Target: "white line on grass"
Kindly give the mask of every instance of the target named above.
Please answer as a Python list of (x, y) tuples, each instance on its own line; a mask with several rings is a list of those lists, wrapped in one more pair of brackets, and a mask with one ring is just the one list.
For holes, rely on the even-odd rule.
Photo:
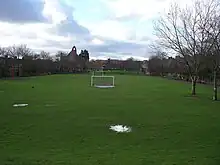
[(54, 104), (45, 104), (46, 107), (53, 107), (57, 105)]
[(23, 107), (28, 106), (28, 104), (14, 104), (13, 107)]

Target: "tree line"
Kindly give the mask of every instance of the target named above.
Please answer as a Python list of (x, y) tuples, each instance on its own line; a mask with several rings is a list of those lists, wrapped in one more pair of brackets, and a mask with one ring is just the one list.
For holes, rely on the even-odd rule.
[[(0, 47), (0, 79), (1, 77), (24, 76), (29, 76), (49, 74), (69, 72), (85, 72), (87, 69), (87, 61), (89, 61), (89, 52), (85, 49), (86, 50), (81, 50), (80, 54), (78, 55), (76, 61), (70, 61), (64, 57), (68, 57), (68, 52), (58, 51), (55, 55), (51, 55), (49, 52), (43, 51), (37, 53), (33, 51), (25, 45), (14, 45), (12, 46), (4, 47)], [(13, 76), (12, 74), (13, 71)]]
[[(66, 52), (58, 51), (55, 55), (51, 55), (49, 52), (43, 51), (37, 53), (33, 51), (25, 45), (14, 45), (7, 47), (0, 47), (0, 78), (4, 77), (31, 76), (42, 75), (64, 73), (86, 73), (91, 70), (99, 70), (104, 66), (104, 70), (122, 70), (139, 72), (141, 67), (141, 61), (137, 61), (132, 58), (127, 58), (129, 59), (123, 61), (121, 60), (114, 60), (109, 58), (108, 60), (90, 60), (90, 56), (89, 51), (85, 49), (80, 51), (80, 53), (75, 55)], [(71, 59), (71, 56), (74, 56), (74, 59)]]
[[(150, 47), (156, 52), (157, 52), (154, 56), (150, 58), (149, 63), (150, 67), (154, 72), (160, 70), (161, 73), (168, 69), (172, 72), (175, 70), (181, 74), (188, 76), (192, 83), (192, 95), (196, 95), (196, 85), (198, 80), (207, 78), (211, 74), (213, 79), (214, 89), (214, 95), (213, 99), (217, 101), (217, 76), (219, 72), (220, 68), (220, 5), (218, 0), (195, 0), (192, 4), (185, 7), (182, 7), (175, 3), (171, 5), (169, 11), (154, 22), (154, 26), (155, 32), (157, 39)], [(168, 58), (173, 55), (178, 57), (170, 59)]]

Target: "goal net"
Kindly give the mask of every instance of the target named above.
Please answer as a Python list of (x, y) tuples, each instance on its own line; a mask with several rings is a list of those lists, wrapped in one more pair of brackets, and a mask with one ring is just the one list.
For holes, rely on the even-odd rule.
[(111, 88), (115, 86), (114, 82), (115, 80), (114, 81), (114, 76), (107, 76), (101, 75), (103, 76), (94, 75), (92, 76), (91, 77), (91, 86), (97, 87), (100, 88)]

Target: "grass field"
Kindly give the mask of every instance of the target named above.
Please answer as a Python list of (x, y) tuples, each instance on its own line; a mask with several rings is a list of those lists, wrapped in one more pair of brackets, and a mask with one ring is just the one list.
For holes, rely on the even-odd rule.
[[(0, 165), (118, 165), (220, 165), (220, 102), (214, 102), (211, 100), (212, 90), (210, 86), (198, 85), (197, 89), (198, 93), (198, 97), (189, 97), (190, 89), (190, 84), (158, 78), (143, 76), (116, 75), (116, 87), (112, 89), (100, 89), (89, 87), (90, 76), (86, 75), (55, 75), (42, 77), (30, 78), (18, 80), (0, 80)], [(109, 130), (109, 126), (113, 124), (124, 124), (132, 127), (132, 132), (128, 133), (117, 133)], [(13, 107), (13, 103), (28, 103), (28, 107)]]

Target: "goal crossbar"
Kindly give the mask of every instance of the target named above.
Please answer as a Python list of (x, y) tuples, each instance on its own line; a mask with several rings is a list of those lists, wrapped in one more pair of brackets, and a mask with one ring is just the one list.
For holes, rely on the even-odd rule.
[(101, 78), (99, 77), (108, 78), (114, 78), (114, 76), (97, 76), (93, 75), (92, 77), (94, 77)]

